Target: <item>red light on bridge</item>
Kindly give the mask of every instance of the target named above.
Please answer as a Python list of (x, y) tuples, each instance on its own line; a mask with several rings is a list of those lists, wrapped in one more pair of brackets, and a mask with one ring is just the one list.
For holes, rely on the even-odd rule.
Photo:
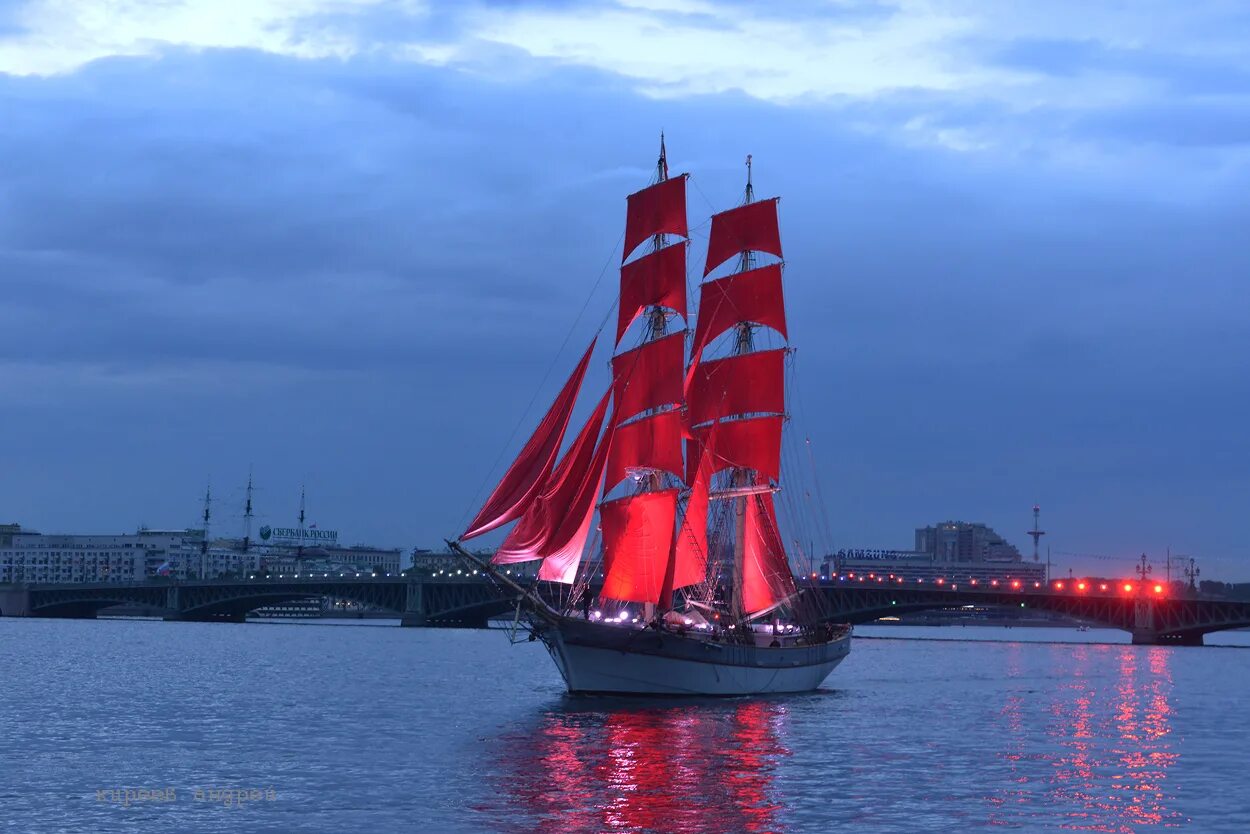
[(945, 580), (942, 578), (938, 578), (937, 580), (936, 578), (936, 583), (940, 585), (944, 584)]
[(1064, 582), (1056, 582), (1054, 586), (1056, 590), (1063, 590), (1064, 586)]
[(1082, 582), (1078, 583), (1077, 588), (1080, 591), (1084, 591), (1088, 588), (1087, 587), (1086, 583)]
[(1104, 591), (1104, 592), (1108, 590), (1108, 585), (1105, 583), (1101, 583), (1100, 586), (1100, 591)]
[(1153, 588), (1154, 594), (1162, 594), (1164, 590), (1164, 586), (1156, 584)]
[(1125, 582), (1123, 589), (1125, 593), (1130, 593), (1134, 590), (1132, 584), (1126, 583)]
[(1039, 588), (1041, 587), (1041, 583), (1039, 581), (1035, 581), (1033, 584), (1035, 588)]
[(970, 583), (972, 586), (976, 586), (978, 583), (976, 579), (972, 579), (971, 578)]
[(1022, 584), (1019, 580), (1013, 580), (1010, 586), (1014, 589), (1020, 589)]
[(999, 584), (998, 580), (992, 580), (991, 582), (991, 586), (996, 588)]

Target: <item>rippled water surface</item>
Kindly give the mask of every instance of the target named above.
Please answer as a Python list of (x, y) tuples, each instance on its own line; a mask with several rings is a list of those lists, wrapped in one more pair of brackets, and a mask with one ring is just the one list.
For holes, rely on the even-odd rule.
[[(0, 628), (0, 829), (24, 832), (594, 832), (905, 832), (992, 828), (1023, 831), (1250, 832), (1250, 648), (1134, 648), (1117, 632), (978, 628), (860, 628), (851, 655), (818, 694), (784, 698), (670, 702), (566, 698), (552, 664), (538, 645), (510, 646), (500, 632), (402, 629), (385, 624), (204, 624), (109, 620), (92, 622), (2, 619)], [(172, 801), (126, 800), (125, 789), (173, 790)], [(1250, 646), (1250, 633), (1210, 637), (1210, 641)]]

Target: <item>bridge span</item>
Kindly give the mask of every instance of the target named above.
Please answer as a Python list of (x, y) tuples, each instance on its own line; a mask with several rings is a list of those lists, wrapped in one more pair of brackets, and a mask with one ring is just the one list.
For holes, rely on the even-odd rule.
[[(514, 603), (479, 576), (361, 577), (347, 575), (307, 575), (298, 577), (114, 583), (0, 586), (0, 616), (95, 618), (100, 611), (120, 604), (160, 609), (167, 620), (243, 622), (248, 613), (265, 606), (315, 598), (348, 600), (394, 613), (407, 626), (484, 627), (489, 619), (511, 613)], [(820, 594), (829, 621), (859, 624), (905, 613), (970, 606), (1047, 611), (1126, 631), (1140, 644), (1202, 645), (1204, 634), (1225, 629), (1250, 628), (1250, 603), (1202, 597), (1173, 597), (1160, 592), (1163, 586), (1085, 587), (1059, 582), (1031, 588), (1020, 584), (993, 586), (887, 583), (883, 578), (871, 582), (822, 580), (806, 585), (806, 592)]]

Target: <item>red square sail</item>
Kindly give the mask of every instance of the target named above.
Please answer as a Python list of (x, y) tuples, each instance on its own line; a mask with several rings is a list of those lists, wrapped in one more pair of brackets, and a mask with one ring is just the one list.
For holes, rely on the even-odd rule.
[(742, 354), (699, 363), (691, 370), (691, 383), (687, 392), (688, 422), (693, 425), (736, 414), (784, 412), (784, 366), (785, 348)]
[(603, 503), (600, 507), (604, 546), (604, 564), (606, 575), (601, 595), (614, 600), (641, 602), (658, 602), (670, 554), (674, 545), (674, 527), (678, 490), (671, 489), (635, 495)]
[(785, 338), (787, 334), (780, 265), (773, 264), (704, 283), (701, 288), (700, 303), (692, 351), (692, 361), (697, 361), (706, 345), (739, 322), (751, 322), (764, 325), (778, 331)]
[[(723, 421), (694, 429), (695, 440), (700, 445), (705, 445), (711, 428), (716, 427), (714, 442), (711, 447), (713, 473), (733, 466), (757, 471), (757, 482), (763, 483), (770, 479), (776, 481), (780, 479), (780, 449), (783, 415)], [(687, 469), (687, 483), (692, 483), (695, 464), (688, 458), (686, 463)]]
[(669, 410), (645, 417), (616, 428), (611, 452), (608, 458), (606, 480), (607, 489), (611, 489), (625, 479), (630, 468), (649, 468), (669, 471), (679, 478), (683, 472), (682, 449), (682, 418), (679, 410)]
[(687, 243), (669, 246), (624, 265), (621, 269), (620, 300), (618, 307), (618, 325), (616, 337), (617, 344), (626, 330), (643, 309), (650, 306), (659, 306), (671, 309), (685, 317), (687, 313), (686, 296), (686, 253)]
[(627, 218), (622, 263), (640, 243), (657, 234), (675, 234), (684, 237), (688, 236), (686, 208), (686, 173), (673, 178), (667, 179), (631, 195), (627, 199)]
[(712, 216), (704, 276), (730, 258), (745, 251), (762, 251), (782, 258), (777, 212), (778, 197), (750, 203)]
[(683, 372), (685, 364), (685, 330), (647, 343), (641, 346), (613, 357), (612, 362), (617, 420), (622, 421), (647, 410), (670, 404), (681, 404), (683, 397)]

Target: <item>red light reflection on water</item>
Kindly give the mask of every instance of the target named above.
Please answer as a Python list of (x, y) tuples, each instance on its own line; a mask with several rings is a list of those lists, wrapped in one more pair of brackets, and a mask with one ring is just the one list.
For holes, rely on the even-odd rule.
[(782, 831), (773, 784), (777, 760), (789, 753), (779, 740), (778, 726), (785, 720), (785, 705), (765, 701), (736, 704), (696, 705), (575, 711), (556, 710), (546, 715), (537, 732), (510, 743), (505, 778), (507, 795), (518, 802), (525, 824), (518, 820), (518, 830), (539, 830), (562, 834), (613, 831), (650, 831), (677, 834), (729, 833), (760, 834)]
[[(1014, 788), (986, 798), (994, 809), (989, 823), (1007, 826), (1043, 820), (1064, 830), (1108, 832), (1135, 832), (1156, 826), (1175, 827), (1186, 819), (1168, 806), (1175, 793), (1168, 788), (1168, 771), (1180, 757), (1171, 747), (1171, 663), (1173, 649), (1158, 647), (1081, 646), (1054, 648), (1063, 661), (1055, 672), (1061, 683), (1051, 691), (1010, 694), (1000, 718), (1009, 739), (1000, 755), (1011, 769)], [(1025, 724), (1044, 720), (1050, 746), (1029, 745), (1037, 730)], [(1044, 713), (1038, 710), (1038, 697), (1047, 699)]]

